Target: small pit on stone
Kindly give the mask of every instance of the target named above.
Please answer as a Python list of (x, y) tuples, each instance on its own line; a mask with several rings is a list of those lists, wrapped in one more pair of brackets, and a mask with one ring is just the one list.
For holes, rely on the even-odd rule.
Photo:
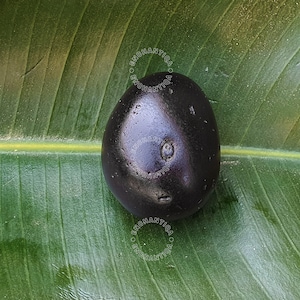
[(172, 142), (170, 141), (164, 141), (164, 142), (161, 147), (161, 156), (163, 160), (167, 161), (173, 157), (174, 153), (174, 147)]
[(162, 204), (167, 204), (171, 202), (172, 201), (172, 197), (168, 195), (162, 195), (164, 196), (159, 196), (158, 198), (158, 202)]

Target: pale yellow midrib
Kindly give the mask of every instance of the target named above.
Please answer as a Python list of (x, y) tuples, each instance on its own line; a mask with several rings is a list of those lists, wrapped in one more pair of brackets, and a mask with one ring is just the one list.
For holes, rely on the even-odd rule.
[(62, 142), (44, 141), (40, 142), (36, 141), (25, 141), (27, 142), (21, 141), (0, 141), (0, 153), (3, 152), (43, 152), (47, 153), (51, 152), (58, 153), (101, 153), (101, 143), (97, 142), (68, 142), (70, 141)]
[(221, 146), (221, 155), (224, 156), (231, 157), (229, 156), (236, 157), (256, 157), (278, 159), (291, 159), (300, 160), (300, 152), (282, 150), (270, 149), (259, 148), (243, 147), (225, 146)]
[[(89, 142), (59, 141), (55, 142), (51, 141), (12, 141), (4, 140), (0, 142), (0, 153), (21, 153), (28, 152), (51, 153), (96, 153), (94, 154), (101, 153), (101, 142)], [(263, 158), (284, 159), (291, 159), (300, 160), (300, 152), (287, 151), (261, 148), (242, 147), (226, 146), (221, 146), (221, 157), (259, 157)]]

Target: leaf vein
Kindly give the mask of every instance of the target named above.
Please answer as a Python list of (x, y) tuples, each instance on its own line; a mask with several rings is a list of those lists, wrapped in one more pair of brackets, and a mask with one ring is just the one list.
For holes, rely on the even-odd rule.
[[(262, 99), (260, 103), (252, 116), (250, 121), (249, 121), (248, 125), (245, 130), (244, 134), (241, 139), (240, 143), (242, 143), (251, 127), (257, 115), (261, 109), (271, 91), (272, 91), (274, 87), (278, 81), (282, 73), (287, 66), (289, 62), (289, 60), (288, 60), (279, 73), (277, 77), (272, 83), (270, 87), (268, 89), (265, 95)], [(267, 62), (271, 56), (273, 52), (273, 51), (282, 39), (292, 25), (293, 23), (292, 21), (285, 29), (281, 34), (278, 40), (274, 43), (264, 61), (261, 65), (258, 72), (253, 81), (252, 86), (262, 72)], [(250, 87), (245, 97), (246, 99), (251, 90)], [(297, 52), (299, 49), (298, 47)], [(294, 52), (293, 57), (295, 54)]]
[(189, 75), (197, 60), (205, 46), (208, 42), (210, 38), (214, 33), (218, 27), (221, 22), (224, 18), (235, 1), (236, 0), (232, 0), (228, 6), (226, 8), (222, 14), (218, 19), (215, 25), (212, 29), (210, 33), (205, 40), (198, 51), (194, 58), (188, 71), (187, 70), (187, 75)]
[(207, 271), (204, 267), (202, 262), (200, 259), (198, 254), (196, 250), (193, 242), (191, 238), (190, 233), (185, 222), (182, 224), (184, 224), (186, 232), (186, 235), (188, 239), (195, 256), (197, 261), (205, 276), (209, 285), (210, 285), (214, 293), (218, 299), (222, 299), (221, 295), (219, 293), (216, 288), (216, 287), (213, 282)]
[[(103, 94), (100, 105), (99, 106), (96, 119), (97, 121), (97, 125), (100, 121), (101, 113), (102, 107), (103, 109), (104, 96), (108, 87), (109, 83), (111, 79), (113, 67), (114, 66), (120, 50), (122, 44), (130, 23), (137, 9), (141, 2), (141, 0), (139, 0), (133, 10), (126, 24), (125, 24), (123, 32), (118, 46), (118, 50), (114, 58), (114, 62), (111, 69), (104, 88), (103, 93)], [(92, 138), (94, 138), (97, 126), (95, 126), (93, 131), (91, 135)]]

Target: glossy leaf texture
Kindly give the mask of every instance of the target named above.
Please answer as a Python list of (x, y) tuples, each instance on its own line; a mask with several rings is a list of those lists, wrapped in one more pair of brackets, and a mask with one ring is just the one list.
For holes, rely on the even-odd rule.
[[(0, 1), (0, 293), (0, 299), (299, 299), (300, 261), (299, 229), (300, 197), (300, 44), (300, 3), (291, 0), (281, 1), (224, 0), (202, 1), (40, 1)], [(100, 151), (103, 132), (110, 113), (131, 83), (130, 62), (137, 51), (148, 47), (160, 49), (171, 58), (173, 71), (187, 75), (198, 84), (209, 98), (217, 120), (222, 147), (222, 158), (220, 179), (208, 205), (194, 216), (170, 224), (174, 232), (171, 254), (157, 261), (143, 260), (133, 249), (132, 228), (138, 220), (124, 210), (109, 191), (102, 175)], [(140, 229), (136, 240), (140, 249), (151, 255), (161, 252), (169, 242), (169, 237), (161, 227), (149, 224)], [(167, 71), (168, 67), (161, 55), (147, 54), (138, 59), (133, 71), (139, 78), (158, 71)]]

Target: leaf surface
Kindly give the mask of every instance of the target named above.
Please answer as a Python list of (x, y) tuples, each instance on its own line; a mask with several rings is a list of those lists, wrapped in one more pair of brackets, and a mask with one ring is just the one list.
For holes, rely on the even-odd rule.
[[(299, 299), (300, 259), (299, 222), (300, 176), (300, 50), (300, 5), (295, 1), (241, 1), (237, 0), (211, 1), (55, 1), (0, 1), (0, 241), (0, 298), (7, 299)], [(102, 175), (100, 151), (103, 132), (110, 113), (131, 82), (130, 62), (139, 50), (150, 47), (162, 50), (173, 61), (172, 70), (188, 76), (198, 83), (209, 98), (217, 119), (222, 147), (222, 161), (219, 181), (206, 207), (193, 216), (170, 224), (174, 232), (171, 240), (162, 227), (151, 223), (142, 227), (135, 238), (132, 233), (133, 227), (139, 220), (125, 211), (110, 193)], [(133, 70), (137, 77), (169, 69), (161, 55), (149, 54), (139, 58)], [(171, 244), (171, 253), (156, 261), (145, 260), (134, 251), (134, 243), (146, 254), (155, 256)]]

